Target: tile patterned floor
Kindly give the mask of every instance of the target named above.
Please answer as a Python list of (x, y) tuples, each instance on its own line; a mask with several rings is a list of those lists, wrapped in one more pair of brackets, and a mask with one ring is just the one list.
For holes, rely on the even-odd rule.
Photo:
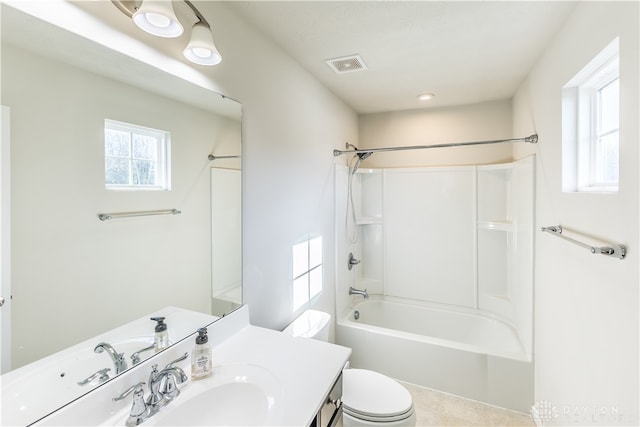
[(469, 400), (433, 390), (409, 384), (402, 383), (412, 393), (417, 417), (417, 426), (498, 426), (502, 427), (511, 426), (518, 426), (535, 427), (535, 424), (529, 415), (491, 406), (475, 401)]

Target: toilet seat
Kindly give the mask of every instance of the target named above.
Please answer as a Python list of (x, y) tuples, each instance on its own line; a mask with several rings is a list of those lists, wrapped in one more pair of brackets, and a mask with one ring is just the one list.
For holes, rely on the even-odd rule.
[(411, 395), (405, 388), (392, 379), (376, 372), (362, 369), (344, 369), (343, 374), (343, 409), (346, 414), (358, 419), (376, 422), (388, 422), (404, 420), (412, 415), (414, 411)]

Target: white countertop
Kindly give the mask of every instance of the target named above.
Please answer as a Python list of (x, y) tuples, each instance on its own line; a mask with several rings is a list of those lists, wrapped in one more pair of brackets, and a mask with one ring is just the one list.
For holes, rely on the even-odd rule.
[[(217, 348), (213, 353), (213, 365), (238, 362), (265, 366), (278, 377), (284, 389), (284, 400), (286, 409), (281, 425), (309, 425), (320, 408), (324, 399), (341, 372), (351, 353), (351, 349), (307, 338), (296, 338), (280, 332), (253, 326), (249, 326)], [(249, 351), (243, 350), (250, 347)]]
[[(285, 333), (249, 325), (249, 307), (244, 306), (207, 327), (211, 346), (214, 370), (218, 367), (223, 368), (228, 365), (254, 365), (263, 367), (275, 375), (282, 387), (281, 402), (282, 411), (277, 425), (309, 425), (322, 405), (324, 399), (350, 357), (352, 349), (306, 338), (295, 338)], [(157, 363), (161, 367), (185, 353), (193, 351), (194, 337), (190, 337), (141, 364), (134, 369), (106, 383), (99, 388), (40, 421), (37, 425), (124, 425), (127, 411), (131, 404), (130, 398), (116, 403), (111, 399), (138, 382), (147, 381), (153, 363)], [(190, 358), (179, 364), (186, 372), (190, 372)], [(172, 410), (170, 404), (161, 411)], [(172, 404), (177, 404), (182, 395)], [(183, 387), (190, 387), (188, 382)]]

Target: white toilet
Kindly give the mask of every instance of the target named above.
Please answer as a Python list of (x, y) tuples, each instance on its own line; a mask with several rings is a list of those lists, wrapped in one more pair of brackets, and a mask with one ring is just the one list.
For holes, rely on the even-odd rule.
[[(361, 369), (343, 369), (343, 426), (415, 426), (416, 418), (411, 395), (404, 387), (394, 380), (377, 372)], [(331, 317), (328, 313), (312, 310), (307, 310), (289, 325), (284, 332), (297, 337), (307, 337), (328, 342), (329, 328)]]

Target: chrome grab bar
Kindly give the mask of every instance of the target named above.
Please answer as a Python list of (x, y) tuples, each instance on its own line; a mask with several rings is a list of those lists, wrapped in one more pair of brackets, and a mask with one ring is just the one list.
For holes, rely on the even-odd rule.
[(601, 254), (616, 257), (620, 259), (624, 259), (626, 255), (626, 247), (622, 244), (612, 244), (602, 247), (592, 246), (567, 236), (563, 235), (563, 229), (561, 225), (541, 227), (541, 231), (549, 233), (586, 249), (595, 254)]
[(127, 218), (144, 216), (165, 215), (174, 215), (181, 214), (181, 211), (177, 209), (169, 209), (165, 210), (141, 211), (131, 212), (109, 213), (100, 213), (96, 216), (102, 221), (106, 221), (119, 218)]

